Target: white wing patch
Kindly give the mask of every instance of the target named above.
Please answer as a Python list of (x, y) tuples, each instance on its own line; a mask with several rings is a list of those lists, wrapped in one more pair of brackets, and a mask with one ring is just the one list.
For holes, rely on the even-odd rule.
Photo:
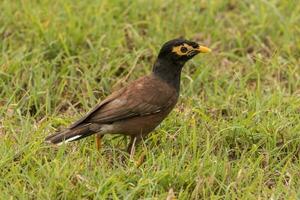
[(72, 137), (67, 139), (68, 140), (65, 140), (59, 143), (57, 143), (58, 146), (62, 145), (62, 144), (70, 142), (82, 136), (80, 135), (76, 135)]

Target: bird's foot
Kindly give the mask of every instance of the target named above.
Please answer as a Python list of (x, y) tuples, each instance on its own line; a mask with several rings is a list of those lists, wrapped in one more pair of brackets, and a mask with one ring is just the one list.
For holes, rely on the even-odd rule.
[(144, 152), (142, 152), (142, 153), (138, 160), (136, 162), (135, 160), (135, 165), (138, 169), (145, 161), (146, 157), (146, 153)]

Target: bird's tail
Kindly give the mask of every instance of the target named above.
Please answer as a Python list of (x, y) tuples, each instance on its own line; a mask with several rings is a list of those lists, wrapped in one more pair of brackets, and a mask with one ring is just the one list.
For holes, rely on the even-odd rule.
[(45, 141), (49, 143), (56, 144), (60, 144), (78, 140), (86, 137), (91, 135), (95, 133), (94, 131), (90, 130), (89, 124), (84, 124), (86, 125), (81, 125), (73, 128), (71, 129), (67, 129), (63, 131), (53, 134), (45, 138)]

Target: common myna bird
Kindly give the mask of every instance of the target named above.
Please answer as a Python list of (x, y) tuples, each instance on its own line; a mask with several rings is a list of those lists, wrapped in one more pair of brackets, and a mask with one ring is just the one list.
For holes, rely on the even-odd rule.
[(152, 72), (148, 75), (140, 78), (134, 81), (127, 86), (113, 93), (100, 103), (84, 116), (65, 130), (49, 136), (44, 140), (54, 144), (59, 144), (78, 140), (94, 134), (97, 136), (97, 147), (99, 150), (101, 137), (106, 134), (123, 134), (131, 137), (131, 139), (127, 149), (129, 153), (133, 146), (138, 143), (161, 123), (167, 116), (174, 107), (178, 100), (180, 88), (180, 78), (182, 69), (185, 63), (199, 53), (206, 53), (211, 51), (210, 49), (197, 43), (183, 39), (175, 39), (167, 42), (163, 45), (154, 64)]

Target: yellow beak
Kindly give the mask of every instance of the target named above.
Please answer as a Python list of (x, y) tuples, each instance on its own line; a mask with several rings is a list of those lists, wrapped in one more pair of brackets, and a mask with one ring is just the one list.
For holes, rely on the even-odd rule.
[(203, 46), (199, 45), (199, 47), (195, 49), (201, 53), (208, 53), (212, 51), (210, 48)]

